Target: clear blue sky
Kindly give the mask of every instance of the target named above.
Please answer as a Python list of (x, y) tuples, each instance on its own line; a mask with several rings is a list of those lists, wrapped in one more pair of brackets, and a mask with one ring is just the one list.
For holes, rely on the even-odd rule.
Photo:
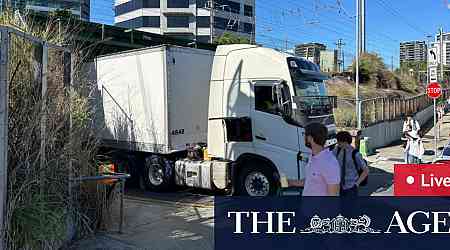
[[(270, 47), (285, 48), (287, 39), (288, 50), (296, 44), (304, 42), (323, 42), (330, 48), (335, 48), (335, 42), (341, 37), (346, 44), (344, 48), (347, 60), (354, 56), (355, 46), (355, 0), (256, 0), (257, 42)], [(434, 35), (439, 27), (443, 26), (445, 30), (450, 31), (450, 11), (447, 0), (367, 0), (367, 49), (380, 54), (387, 64), (391, 64), (391, 56), (394, 60), (394, 65), (398, 65), (399, 49), (399, 42), (409, 40), (424, 40), (427, 34)], [(113, 23), (113, 0), (91, 0), (91, 21), (109, 24)]]

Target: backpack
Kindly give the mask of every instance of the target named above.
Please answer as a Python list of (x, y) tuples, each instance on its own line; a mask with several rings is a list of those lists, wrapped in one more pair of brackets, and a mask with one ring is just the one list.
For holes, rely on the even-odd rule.
[[(357, 166), (358, 166), (356, 159), (356, 154), (360, 151), (357, 149), (353, 149), (352, 154), (352, 159), (355, 167), (357, 171), (359, 177), (362, 174), (363, 170), (362, 168), (358, 168)], [(368, 175), (360, 184), (360, 186), (367, 186), (368, 182)], [(366, 159), (362, 158), (361, 158), (366, 165), (367, 167), (368, 165), (368, 163)], [(338, 156), (340, 152), (341, 148), (339, 147), (337, 150), (336, 155)]]

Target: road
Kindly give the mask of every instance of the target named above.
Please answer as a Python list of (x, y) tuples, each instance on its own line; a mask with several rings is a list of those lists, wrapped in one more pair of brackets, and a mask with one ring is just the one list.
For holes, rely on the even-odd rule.
[[(109, 219), (113, 221), (105, 232), (99, 233), (92, 237), (78, 242), (71, 249), (150, 249), (154, 250), (191, 249), (200, 250), (214, 248), (213, 220), (214, 216), (214, 198), (211, 193), (191, 190), (182, 190), (164, 194), (130, 189), (126, 191), (125, 204), (125, 219), (123, 233), (117, 233), (119, 213), (118, 204), (113, 205)], [(376, 154), (368, 157), (370, 167), (369, 186), (361, 188), (360, 194), (366, 196), (391, 196), (393, 192), (393, 165), (403, 163), (403, 149), (399, 143), (386, 147), (377, 149)], [(449, 141), (450, 125), (450, 115), (446, 115), (441, 122), (439, 147), (444, 146)], [(433, 131), (432, 129), (423, 137), (426, 150), (425, 162), (431, 162), (434, 156), (433, 145)]]
[(92, 237), (85, 239), (74, 244), (71, 249), (83, 250), (96, 249), (142, 249), (163, 250), (192, 249), (205, 250), (214, 249), (213, 232), (213, 217), (214, 211), (213, 196), (186, 191), (173, 192), (168, 194), (163, 194), (150, 192), (146, 192), (132, 189), (127, 191), (124, 202), (125, 216), (123, 233), (118, 233), (119, 213), (119, 208), (117, 203), (112, 207), (109, 218), (113, 223), (107, 225), (107, 231), (99, 233)]

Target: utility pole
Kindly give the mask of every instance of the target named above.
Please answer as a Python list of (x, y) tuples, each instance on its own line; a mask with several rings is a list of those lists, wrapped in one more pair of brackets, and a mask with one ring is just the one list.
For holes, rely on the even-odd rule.
[(344, 71), (344, 60), (343, 49), (342, 47), (346, 44), (342, 42), (342, 39), (339, 39), (336, 44), (337, 45), (338, 53), (338, 70), (340, 73)]
[(215, 2), (214, 0), (210, 0), (210, 28), (211, 44), (214, 43), (214, 22), (215, 6)]
[(288, 37), (286, 34), (285, 45), (285, 52), (288, 52)]
[(365, 0), (356, 0), (356, 28), (357, 26), (356, 33), (357, 31), (356, 36), (357, 40), (356, 45), (357, 45), (356, 52), (356, 57), (355, 62), (356, 66), (355, 89), (356, 107), (357, 125), (357, 129), (361, 131), (362, 125), (361, 106), (361, 102), (359, 94), (359, 81), (360, 83), (359, 74), (359, 65), (360, 53), (363, 52), (362, 47), (363, 41), (362, 43), (363, 38), (362, 33), (364, 33), (364, 29), (363, 22), (361, 16), (365, 16), (364, 15), (361, 10), (364, 10), (365, 12), (365, 7), (361, 9), (361, 5), (365, 5)]
[(366, 0), (357, 0), (357, 4), (357, 8), (359, 19), (358, 25), (359, 29), (360, 30), (358, 34), (359, 40), (359, 48), (360, 54), (365, 53), (366, 51), (366, 4)]
[(439, 34), (440, 40), (440, 47), (439, 51), (440, 73), (440, 78), (442, 84), (444, 81), (444, 62), (443, 58), (444, 53), (443, 48), (444, 43), (443, 34), (443, 29), (441, 26), (440, 31), (440, 36)]
[(391, 71), (394, 72), (394, 59), (392, 55), (391, 58)]

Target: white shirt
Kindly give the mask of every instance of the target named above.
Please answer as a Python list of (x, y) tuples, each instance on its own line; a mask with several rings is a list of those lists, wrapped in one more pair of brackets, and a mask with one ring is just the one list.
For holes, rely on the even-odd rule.
[[(411, 125), (412, 129), (416, 132), (420, 131), (420, 126), (418, 122), (419, 121), (417, 121), (413, 119), (408, 122), (409, 121), (405, 121), (403, 125), (403, 131), (401, 132), (407, 132), (409, 130), (408, 126)], [(414, 125), (416, 126), (413, 126)]]
[(413, 138), (416, 138), (414, 139), (409, 139), (408, 142), (407, 146), (408, 154), (409, 154), (416, 157), (420, 159), (422, 159), (424, 152), (424, 148), (423, 143), (421, 139), (415, 131), (410, 131), (412, 132), (408, 132), (408, 135)]

